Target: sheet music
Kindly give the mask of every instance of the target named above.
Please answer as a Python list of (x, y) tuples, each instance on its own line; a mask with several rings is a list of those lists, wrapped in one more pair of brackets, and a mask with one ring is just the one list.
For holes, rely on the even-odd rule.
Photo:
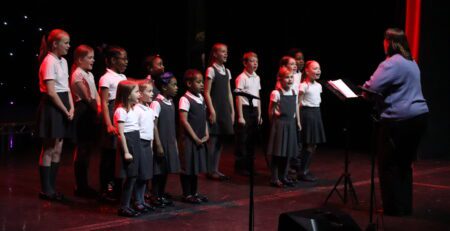
[(340, 79), (336, 80), (333, 80), (335, 81), (329, 80), (328, 82), (330, 85), (341, 93), (347, 98), (354, 98), (359, 97)]

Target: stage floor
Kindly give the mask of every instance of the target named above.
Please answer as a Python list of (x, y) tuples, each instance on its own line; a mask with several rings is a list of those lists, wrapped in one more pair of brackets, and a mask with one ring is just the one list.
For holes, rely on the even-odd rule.
[[(66, 145), (60, 170), (57, 181), (57, 188), (71, 199), (71, 203), (63, 204), (38, 200), (39, 185), (38, 164), (39, 146), (31, 139), (24, 139), (16, 143), (12, 151), (3, 150), (0, 159), (0, 208), (1, 230), (169, 230), (248, 230), (249, 196), (248, 178), (235, 174), (233, 170), (233, 150), (231, 145), (226, 146), (222, 158), (221, 170), (232, 178), (227, 182), (217, 182), (208, 180), (202, 175), (199, 179), (199, 192), (209, 197), (210, 203), (198, 205), (185, 204), (176, 199), (174, 206), (135, 218), (123, 218), (116, 215), (117, 205), (100, 204), (95, 200), (82, 199), (73, 196), (74, 179), (72, 165), (71, 145)], [(285, 212), (323, 207), (324, 201), (344, 168), (344, 151), (338, 148), (320, 147), (312, 163), (312, 170), (321, 179), (316, 183), (301, 183), (295, 188), (280, 189), (269, 186), (269, 172), (262, 153), (262, 148), (257, 152), (256, 169), (259, 174), (255, 178), (255, 217), (254, 230), (277, 230), (279, 215)], [(414, 178), (414, 214), (409, 217), (396, 217), (382, 216), (377, 212), (374, 218), (379, 221), (380, 230), (448, 230), (450, 223), (450, 161), (419, 160), (415, 165)], [(345, 205), (335, 192), (326, 206), (348, 213), (364, 231), (369, 222), (370, 160), (368, 153), (352, 151), (350, 155), (350, 171), (359, 201), (359, 205), (349, 200)], [(178, 175), (170, 175), (167, 191), (178, 198), (181, 193)], [(98, 187), (98, 156), (93, 156), (91, 163), (91, 185)], [(381, 209), (377, 182), (376, 186), (377, 208)]]

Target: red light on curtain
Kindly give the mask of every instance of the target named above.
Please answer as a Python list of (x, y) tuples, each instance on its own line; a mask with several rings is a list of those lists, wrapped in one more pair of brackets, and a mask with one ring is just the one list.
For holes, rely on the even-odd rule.
[(418, 61), (419, 56), (420, 22), (421, 4), (421, 0), (406, 0), (406, 21), (405, 25), (406, 35), (407, 36), (413, 58), (417, 61)]

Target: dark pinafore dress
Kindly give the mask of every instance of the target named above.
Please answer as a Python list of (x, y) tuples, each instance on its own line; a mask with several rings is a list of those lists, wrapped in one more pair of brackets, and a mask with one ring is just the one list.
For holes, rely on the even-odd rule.
[(282, 91), (279, 89), (280, 96), (279, 107), (280, 111), (280, 115), (273, 118), (270, 134), (268, 148), (268, 154), (270, 155), (282, 157), (291, 157), (297, 154), (298, 150), (297, 141), (297, 137), (296, 118), (294, 117), (296, 110), (297, 105), (296, 102), (297, 96), (293, 91), (293, 95), (284, 95)]
[(175, 109), (174, 104), (168, 105), (161, 100), (157, 98), (156, 101), (158, 101), (160, 105), (161, 110), (159, 114), (157, 126), (158, 126), (159, 136), (164, 152), (164, 157), (159, 157), (156, 155), (154, 155), (154, 163), (153, 167), (154, 175), (158, 175), (172, 173), (178, 173), (180, 170), (180, 163), (178, 150), (177, 145), (176, 131), (175, 114)]
[(227, 69), (225, 74), (221, 74), (215, 67), (213, 67), (214, 71), (214, 80), (213, 78), (210, 92), (212, 104), (214, 108), (216, 115), (216, 124), (210, 124), (210, 135), (230, 135), (234, 133), (231, 115), (231, 111), (229, 95), (228, 89), (229, 79), (228, 73)]
[[(206, 172), (206, 149), (205, 144), (197, 145), (195, 142), (183, 128), (182, 130), (180, 146), (180, 154), (181, 170), (184, 174), (189, 175), (195, 175)], [(192, 128), (199, 139), (201, 139), (207, 134), (205, 133), (206, 127), (206, 106), (203, 102), (202, 105), (187, 95), (185, 95), (190, 104), (188, 115), (188, 122)]]

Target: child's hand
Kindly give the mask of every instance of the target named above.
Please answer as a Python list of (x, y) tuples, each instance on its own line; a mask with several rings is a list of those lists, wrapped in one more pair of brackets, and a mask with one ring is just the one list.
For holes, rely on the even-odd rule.
[(216, 114), (214, 110), (211, 110), (210, 113), (209, 117), (209, 121), (212, 125), (213, 124), (216, 122)]
[(108, 134), (113, 135), (118, 135), (118, 132), (116, 128), (112, 125), (111, 125), (107, 127), (107, 130)]
[(203, 139), (200, 139), (196, 137), (195, 139), (194, 137), (194, 140), (197, 145), (198, 146), (204, 143)]
[(209, 140), (209, 135), (206, 135), (206, 136), (202, 138), (202, 142), (205, 143)]
[(130, 161), (133, 160), (133, 156), (129, 153), (126, 153), (125, 152), (124, 157), (126, 161)]
[(297, 123), (298, 129), (300, 132), (302, 129), (301, 123)]
[(245, 119), (243, 117), (239, 117), (238, 120), (238, 122), (239, 126), (244, 127), (246, 123)]
[(156, 151), (157, 156), (160, 157), (164, 157), (164, 151), (162, 147), (161, 146), (157, 146)]
[(73, 120), (74, 114), (74, 109), (72, 108), (68, 111), (67, 118), (68, 116), (68, 120)]
[(258, 125), (262, 125), (263, 121), (262, 117), (260, 115), (258, 118)]

